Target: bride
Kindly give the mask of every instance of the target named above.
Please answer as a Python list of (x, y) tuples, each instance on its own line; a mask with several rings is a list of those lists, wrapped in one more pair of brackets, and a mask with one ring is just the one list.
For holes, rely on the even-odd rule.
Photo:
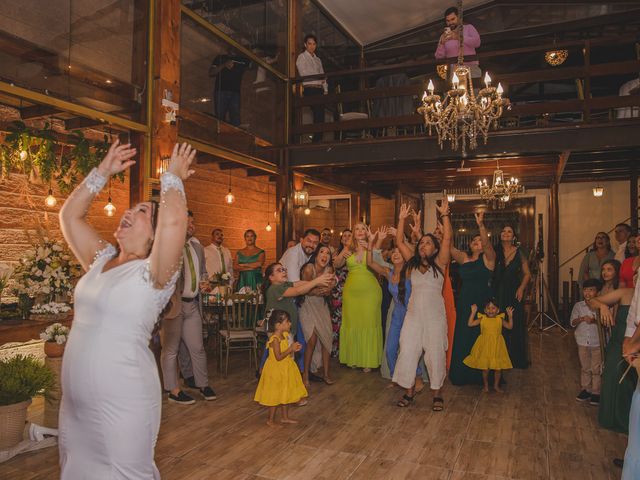
[(112, 176), (121, 172), (134, 164), (135, 149), (115, 141), (102, 161), (70, 195), (60, 212), (60, 222), (64, 237), (86, 272), (75, 289), (75, 314), (62, 365), (62, 401), (59, 425), (61, 479), (160, 479), (154, 461), (154, 448), (160, 424), (161, 406), (161, 389), (155, 360), (148, 346), (153, 327), (174, 289), (180, 266), (187, 225), (187, 211), (183, 183), (193, 172), (189, 169), (196, 152), (187, 144), (175, 145), (168, 170), (161, 178), (161, 202), (142, 202), (126, 210), (114, 234), (117, 247), (103, 241), (87, 220), (86, 216), (92, 201)]

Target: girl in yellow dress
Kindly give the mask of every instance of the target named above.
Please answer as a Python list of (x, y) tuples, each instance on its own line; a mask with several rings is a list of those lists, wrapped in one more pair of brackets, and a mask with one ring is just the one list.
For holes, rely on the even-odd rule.
[(483, 314), (476, 314), (478, 309), (476, 304), (471, 306), (471, 314), (468, 321), (469, 328), (480, 325), (481, 333), (475, 342), (470, 353), (463, 361), (468, 367), (482, 370), (482, 375), (484, 387), (484, 392), (489, 392), (488, 380), (490, 370), (495, 370), (494, 383), (494, 389), (500, 393), (504, 392), (499, 386), (501, 370), (513, 368), (502, 332), (502, 328), (513, 329), (513, 307), (507, 307), (506, 312), (509, 319), (505, 320), (505, 314), (499, 312), (499, 308), (495, 299), (490, 299), (485, 305)]
[(293, 359), (294, 353), (301, 350), (301, 344), (297, 342), (289, 343), (290, 335), (291, 321), (288, 313), (282, 310), (273, 310), (269, 318), (269, 331), (273, 333), (268, 342), (269, 354), (261, 374), (254, 398), (260, 405), (269, 407), (269, 412), (267, 425), (273, 426), (277, 408), (282, 407), (282, 424), (294, 424), (299, 422), (288, 417), (288, 404), (299, 402), (302, 398), (307, 396), (307, 391), (303, 384), (300, 371)]

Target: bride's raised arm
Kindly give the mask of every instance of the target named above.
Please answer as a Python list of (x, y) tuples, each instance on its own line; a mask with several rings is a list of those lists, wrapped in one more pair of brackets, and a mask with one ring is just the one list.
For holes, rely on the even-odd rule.
[(92, 201), (99, 192), (104, 188), (110, 177), (126, 169), (136, 162), (131, 158), (137, 154), (136, 149), (129, 144), (121, 145), (118, 139), (111, 146), (99, 166), (93, 169), (80, 185), (75, 189), (65, 202), (60, 211), (59, 217), (62, 232), (65, 239), (74, 254), (84, 269), (88, 270), (96, 253), (102, 246), (103, 242), (97, 232), (86, 220), (86, 216)]
[(150, 274), (155, 286), (160, 289), (168, 282), (179, 267), (186, 238), (186, 232), (188, 220), (186, 201), (183, 183), (194, 171), (189, 169), (197, 151), (184, 142), (182, 145), (175, 145), (167, 172), (161, 176), (161, 194), (156, 231), (150, 257)]

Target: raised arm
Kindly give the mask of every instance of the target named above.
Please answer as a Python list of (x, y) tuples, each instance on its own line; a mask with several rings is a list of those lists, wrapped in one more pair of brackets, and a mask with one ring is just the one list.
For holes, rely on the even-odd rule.
[(86, 220), (86, 216), (91, 203), (95, 197), (107, 183), (110, 177), (123, 171), (135, 163), (132, 157), (136, 155), (136, 149), (127, 144), (121, 145), (117, 139), (111, 146), (99, 166), (91, 171), (85, 179), (72, 193), (65, 202), (59, 214), (61, 229), (64, 237), (76, 257), (84, 269), (88, 269), (96, 253), (100, 249), (103, 242), (98, 234)]
[(184, 192), (183, 181), (195, 172), (190, 168), (197, 151), (184, 142), (182, 145), (176, 144), (173, 150), (168, 170), (161, 178), (161, 199), (159, 207), (155, 237), (149, 259), (151, 277), (156, 288), (162, 288), (171, 278), (179, 266), (186, 237), (187, 219), (186, 197)]
[(409, 261), (414, 255), (414, 251), (405, 243), (404, 238), (404, 230), (406, 218), (410, 215), (411, 210), (408, 204), (402, 204), (400, 210), (397, 229), (396, 232), (396, 243), (405, 261)]
[(524, 296), (524, 292), (525, 292), (531, 278), (531, 275), (527, 259), (525, 257), (520, 251), (520, 259), (522, 266), (523, 275), (521, 283), (516, 292), (516, 298), (520, 303)]
[(464, 45), (475, 49), (479, 47), (481, 43), (481, 39), (479, 34), (475, 27), (471, 24), (467, 24), (463, 26), (464, 41)]
[(471, 304), (471, 312), (468, 321), (468, 327), (472, 327), (480, 325), (480, 319), (476, 318), (477, 310), (477, 305), (473, 304), (472, 306)]
[(388, 276), (389, 270), (388, 268), (381, 265), (374, 260), (374, 255), (373, 253), (374, 249), (379, 249), (381, 245), (380, 237), (382, 236), (380, 230), (370, 237), (368, 241), (367, 256), (366, 265), (379, 275), (386, 277)]
[(461, 264), (465, 263), (466, 258), (467, 258), (466, 254), (458, 249), (453, 245), (451, 245), (450, 248), (450, 253), (452, 258), (453, 258), (456, 263)]
[(436, 259), (436, 261), (441, 269), (445, 270), (449, 263), (451, 258), (451, 244), (453, 235), (452, 232), (452, 228), (450, 220), (450, 214), (448, 200), (444, 195), (440, 205), (436, 207), (442, 218), (443, 230), (443, 238), (440, 246), (440, 250)]
[(510, 331), (513, 327), (513, 312), (514, 310), (512, 306), (510, 306), (506, 308), (507, 318), (506, 320), (503, 320), (503, 327), (509, 329)]
[(475, 214), (476, 221), (478, 226), (482, 244), (485, 264), (491, 271), (495, 267), (496, 253), (492, 245), (486, 228), (483, 221), (484, 219), (484, 211), (480, 211)]

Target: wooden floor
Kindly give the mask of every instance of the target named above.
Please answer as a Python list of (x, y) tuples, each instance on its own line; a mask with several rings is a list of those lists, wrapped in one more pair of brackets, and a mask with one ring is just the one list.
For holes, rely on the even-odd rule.
[[(596, 420), (597, 408), (577, 403), (574, 398), (579, 389), (578, 359), (573, 335), (535, 334), (531, 339), (533, 367), (526, 371), (512, 371), (507, 376), (507, 394), (481, 394), (478, 387), (445, 387), (445, 412), (431, 412), (429, 393), (421, 393), (412, 407), (403, 410), (395, 406), (400, 391), (389, 388), (377, 372), (367, 374), (335, 365), (333, 377), (339, 382), (332, 386), (313, 384), (308, 406), (292, 408), (292, 417), (301, 420), (299, 425), (270, 428), (265, 425), (265, 412), (252, 402), (256, 382), (246, 367), (247, 359), (242, 355), (235, 356), (236, 367), (226, 380), (215, 374), (211, 380), (220, 397), (214, 402), (198, 401), (194, 406), (178, 406), (164, 402), (162, 424), (155, 458), (163, 479), (366, 479), (407, 479), (411, 478), (451, 480), (544, 479), (619, 479), (621, 472), (611, 462), (614, 457), (623, 457), (627, 437), (599, 428)], [(20, 456), (0, 465), (0, 479), (53, 479), (58, 477), (57, 448)], [(31, 412), (37, 422), (40, 401)]]

